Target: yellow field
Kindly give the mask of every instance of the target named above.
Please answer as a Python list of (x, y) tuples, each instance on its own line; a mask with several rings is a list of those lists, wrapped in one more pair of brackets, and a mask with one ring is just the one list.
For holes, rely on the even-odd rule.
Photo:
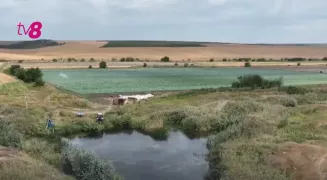
[(91, 58), (107, 60), (114, 58), (129, 57), (152, 60), (158, 60), (164, 56), (169, 56), (174, 61), (180, 61), (189, 59), (199, 61), (206, 61), (212, 58), (218, 59), (227, 58), (271, 58), (275, 59), (296, 57), (313, 58), (322, 58), (327, 56), (327, 46), (316, 47), (310, 46), (287, 46), (277, 45), (275, 46), (259, 45), (217, 44), (206, 47), (164, 47), (116, 48), (98, 48), (105, 44), (105, 42), (85, 41), (66, 41), (66, 44), (62, 45), (37, 49), (14, 50), (4, 49), (0, 49), (0, 59), (11, 60), (51, 60), (54, 58), (66, 58), (70, 57), (79, 59), (83, 58), (87, 59)]

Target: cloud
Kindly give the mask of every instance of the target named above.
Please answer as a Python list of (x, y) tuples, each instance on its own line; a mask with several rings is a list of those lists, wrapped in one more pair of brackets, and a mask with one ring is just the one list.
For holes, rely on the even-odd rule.
[(327, 42), (327, 13), (325, 9), (327, 1), (323, 0), (239, 0), (124, 0), (57, 0), (47, 1), (33, 0), (4, 0), (0, 4), (0, 16), (5, 18), (0, 18), (0, 24), (1, 30), (0, 39), (20, 39), (24, 37), (17, 35), (16, 23), (21, 22), (27, 26), (32, 22), (39, 19), (44, 25), (43, 34), (44, 38), (63, 39), (155, 39), (178, 40), (221, 41), (254, 42), (258, 41), (267, 42), (296, 42), (311, 41)]

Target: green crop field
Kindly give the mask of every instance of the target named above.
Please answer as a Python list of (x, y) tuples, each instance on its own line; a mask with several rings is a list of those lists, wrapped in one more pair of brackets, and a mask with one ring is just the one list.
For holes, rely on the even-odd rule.
[(298, 85), (323, 84), (327, 82), (327, 75), (325, 74), (302, 72), (297, 72), (278, 70), (272, 70), (249, 68), (227, 68), (153, 68), (131, 69), (96, 69), (52, 70), (43, 70), (45, 80), (66, 89), (82, 94), (105, 93), (128, 92), (145, 92), (154, 91), (177, 90), (197, 89), (206, 88), (213, 88), (225, 86), (230, 86), (231, 82), (235, 80), (239, 75), (250, 74), (259, 74), (269, 79), (277, 78), (283, 76), (285, 85)]

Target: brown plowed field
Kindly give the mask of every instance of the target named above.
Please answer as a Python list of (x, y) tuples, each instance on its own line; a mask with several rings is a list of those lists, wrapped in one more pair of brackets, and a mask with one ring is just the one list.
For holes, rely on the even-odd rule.
[(98, 48), (105, 44), (105, 42), (85, 41), (66, 41), (64, 45), (48, 47), (36, 49), (14, 50), (4, 49), (0, 49), (0, 59), (13, 60), (41, 60), (42, 58), (45, 60), (51, 60), (54, 58), (66, 58), (70, 57), (79, 59), (83, 58), (87, 59), (91, 58), (108, 60), (112, 58), (130, 57), (153, 60), (158, 60), (164, 56), (169, 56), (172, 60), (177, 61), (190, 59), (199, 61), (203, 60), (207, 60), (211, 58), (219, 59), (226, 58), (271, 58), (275, 59), (296, 57), (315, 58), (321, 58), (327, 56), (327, 46), (306, 46), (284, 45), (276, 45), (272, 46), (264, 45), (252, 45), (230, 44), (211, 44), (206, 47), (143, 47), (123, 48), (119, 47), (111, 48)]

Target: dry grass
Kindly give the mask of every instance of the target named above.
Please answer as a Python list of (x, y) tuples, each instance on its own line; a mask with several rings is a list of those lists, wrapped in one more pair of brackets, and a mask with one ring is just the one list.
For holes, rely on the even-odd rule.
[(271, 58), (275, 59), (296, 57), (317, 58), (321, 58), (327, 55), (327, 47), (301, 46), (280, 46), (244, 45), (230, 44), (232, 45), (222, 44), (213, 45), (206, 47), (192, 47), (170, 48), (166, 47), (146, 48), (98, 48), (104, 44), (104, 42), (87, 41), (67, 41), (65, 45), (49, 47), (39, 49), (23, 50), (14, 50), (0, 49), (0, 59), (15, 60), (41, 60), (42, 58), (45, 60), (51, 60), (54, 58), (66, 58), (70, 57), (79, 58), (112, 59), (110, 58), (133, 57), (143, 59), (158, 60), (164, 56), (168, 56), (173, 60), (179, 61), (188, 59), (197, 60), (203, 60), (207, 61), (211, 58), (219, 59), (226, 58), (241, 58), (245, 57), (254, 58)]
[(73, 178), (68, 176), (63, 175), (60, 171), (51, 166), (47, 164), (33, 159), (24, 153), (12, 148), (8, 148), (0, 147), (0, 180), (24, 180), (28, 179), (39, 180), (73, 180)]
[(0, 85), (8, 83), (18, 81), (16, 79), (12, 77), (0, 72)]

